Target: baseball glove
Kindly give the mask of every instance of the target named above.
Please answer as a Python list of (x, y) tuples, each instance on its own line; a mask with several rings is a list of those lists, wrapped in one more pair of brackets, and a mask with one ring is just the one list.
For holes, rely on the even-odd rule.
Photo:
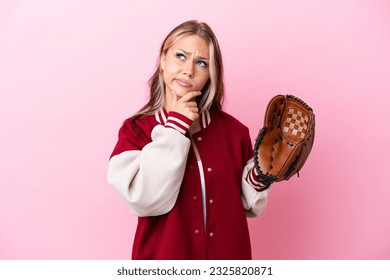
[(276, 95), (270, 102), (267, 107), (264, 122), (264, 126), (260, 131), (256, 139), (254, 150), (254, 157), (255, 169), (257, 173), (257, 179), (265, 185), (268, 186), (274, 182), (290, 179), (294, 175), (300, 171), (309, 155), (313, 146), (315, 127), (315, 117), (312, 109), (307, 104), (297, 97), (290, 95)]

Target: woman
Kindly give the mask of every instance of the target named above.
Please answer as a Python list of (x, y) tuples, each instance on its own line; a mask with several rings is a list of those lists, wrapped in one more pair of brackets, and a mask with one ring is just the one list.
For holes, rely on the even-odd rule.
[(253, 166), (253, 151), (248, 128), (220, 109), (224, 94), (222, 58), (217, 40), (213, 32), (207, 24), (188, 20), (171, 31), (163, 42), (160, 52), (157, 69), (150, 80), (150, 100), (142, 109), (131, 118), (125, 121), (119, 132), (119, 138), (109, 162), (108, 177), (109, 182), (129, 204), (132, 213), (139, 217), (133, 247), (132, 259), (251, 259), (251, 249), (246, 216), (253, 217), (259, 215), (266, 206), (269, 189), (258, 181)]

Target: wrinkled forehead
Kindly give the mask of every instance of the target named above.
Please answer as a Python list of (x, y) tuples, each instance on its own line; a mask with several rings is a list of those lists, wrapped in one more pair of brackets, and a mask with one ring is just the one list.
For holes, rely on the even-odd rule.
[(186, 54), (193, 55), (197, 57), (201, 57), (207, 59), (210, 57), (210, 52), (209, 43), (204, 39), (197, 35), (186, 35), (188, 36), (183, 36), (177, 39), (172, 45), (169, 49), (176, 50), (181, 50), (185, 52)]

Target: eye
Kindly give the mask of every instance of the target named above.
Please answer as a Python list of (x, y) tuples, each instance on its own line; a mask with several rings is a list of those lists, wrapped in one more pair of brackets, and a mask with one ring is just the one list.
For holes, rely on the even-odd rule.
[(198, 65), (203, 68), (206, 68), (208, 66), (207, 62), (203, 61), (204, 60), (199, 60), (198, 62), (197, 60), (197, 65)]
[(177, 52), (176, 55), (177, 58), (181, 60), (185, 60), (186, 58), (184, 54), (179, 52)]

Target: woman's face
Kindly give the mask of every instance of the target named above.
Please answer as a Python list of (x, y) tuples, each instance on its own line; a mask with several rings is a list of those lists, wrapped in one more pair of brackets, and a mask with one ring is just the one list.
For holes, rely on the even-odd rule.
[(169, 95), (175, 92), (179, 98), (191, 91), (201, 91), (206, 83), (209, 79), (209, 58), (210, 60), (208, 43), (203, 39), (196, 35), (190, 35), (180, 39), (168, 49), (167, 53), (161, 57), (161, 69), (162, 69), (166, 95)]

